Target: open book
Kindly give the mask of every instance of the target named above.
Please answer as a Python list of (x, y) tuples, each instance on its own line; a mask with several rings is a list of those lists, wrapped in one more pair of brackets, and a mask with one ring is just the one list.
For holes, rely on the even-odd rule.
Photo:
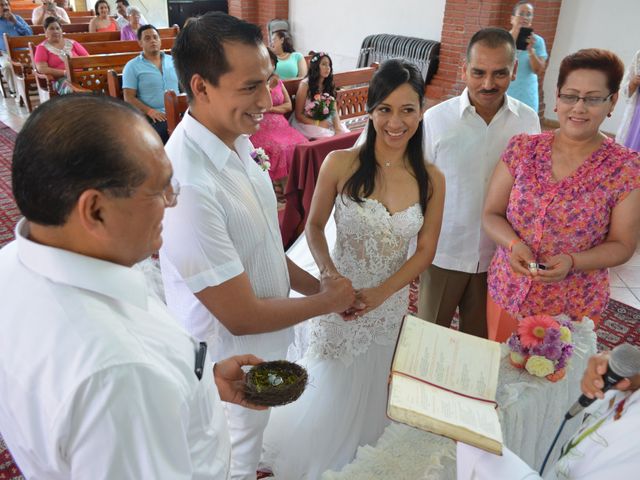
[(393, 420), (454, 439), (497, 454), (502, 454), (502, 434), (495, 401), (501, 354), (499, 343), (466, 334), (407, 315), (403, 321), (391, 369), (387, 414)]

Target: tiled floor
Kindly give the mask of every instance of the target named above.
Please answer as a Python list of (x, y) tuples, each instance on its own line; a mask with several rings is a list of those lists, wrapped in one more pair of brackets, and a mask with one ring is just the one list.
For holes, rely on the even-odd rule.
[(638, 248), (632, 258), (625, 264), (611, 269), (610, 273), (611, 291), (611, 297), (619, 301), (640, 310), (640, 248)]
[[(635, 308), (640, 309), (640, 248), (638, 248), (635, 254), (626, 264), (613, 268), (610, 273), (611, 289), (611, 297)], [(13, 98), (3, 98), (0, 94), (0, 121), (17, 131), (21, 128), (28, 116), (26, 108), (20, 107), (17, 100)]]
[(29, 115), (25, 107), (20, 107), (17, 98), (7, 97), (9, 98), (4, 98), (0, 94), (0, 121), (10, 127), (15, 131), (19, 131)]

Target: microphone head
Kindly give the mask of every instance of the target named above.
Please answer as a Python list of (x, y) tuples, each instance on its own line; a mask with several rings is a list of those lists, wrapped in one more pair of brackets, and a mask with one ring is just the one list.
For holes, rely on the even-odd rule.
[(627, 343), (616, 346), (611, 352), (609, 362), (610, 369), (621, 377), (628, 378), (640, 374), (640, 349), (639, 349)]

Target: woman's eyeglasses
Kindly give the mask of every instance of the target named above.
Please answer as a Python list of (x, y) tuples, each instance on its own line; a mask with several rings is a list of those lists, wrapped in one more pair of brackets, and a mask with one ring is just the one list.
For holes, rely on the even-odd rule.
[(606, 102), (611, 98), (613, 94), (609, 94), (608, 96), (604, 97), (590, 96), (582, 97), (577, 95), (567, 94), (558, 94), (558, 97), (562, 103), (569, 105), (573, 105), (577, 104), (579, 100), (583, 100), (584, 104), (588, 107), (596, 107), (601, 105)]

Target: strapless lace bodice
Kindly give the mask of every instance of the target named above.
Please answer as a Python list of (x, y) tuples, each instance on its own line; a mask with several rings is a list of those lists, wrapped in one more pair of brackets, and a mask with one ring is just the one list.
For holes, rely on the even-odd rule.
[[(332, 255), (335, 266), (341, 274), (350, 279), (355, 289), (375, 287), (395, 273), (406, 261), (411, 239), (416, 236), (423, 224), (423, 215), (419, 204), (415, 204), (400, 212), (391, 215), (382, 203), (372, 199), (366, 199), (359, 204), (345, 196), (338, 196), (335, 203), (335, 217), (337, 232), (336, 242)], [(339, 358), (348, 363), (353, 356), (363, 353), (372, 342), (384, 345), (395, 343), (400, 323), (408, 308), (408, 286), (390, 296), (381, 306), (357, 320), (346, 322), (338, 315), (334, 314), (314, 318), (310, 322), (308, 355), (323, 358)]]

